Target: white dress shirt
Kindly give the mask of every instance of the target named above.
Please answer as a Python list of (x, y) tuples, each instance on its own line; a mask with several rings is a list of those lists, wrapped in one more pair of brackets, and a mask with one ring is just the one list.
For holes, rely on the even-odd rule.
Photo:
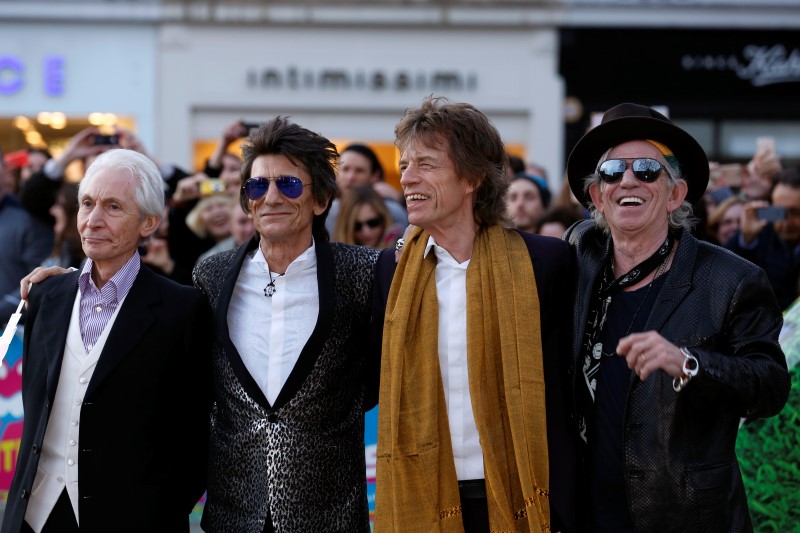
[(284, 274), (270, 273), (276, 289), (272, 297), (265, 296), (264, 289), (270, 281), (269, 267), (260, 247), (248, 255), (239, 274), (229, 305), (227, 321), (231, 339), (246, 367), (272, 406), (296, 363), (316, 324), (319, 312), (319, 303), (316, 256), (313, 242), (311, 246), (291, 263)]
[(466, 275), (470, 260), (459, 263), (443, 248), (437, 245), (431, 236), (426, 246), (425, 258), (432, 248), (437, 260), (435, 274), (439, 311), (438, 352), (449, 423), (450, 433), (457, 476), (458, 480), (484, 479), (484, 471), (482, 451), (470, 397), (467, 358), (467, 326)]

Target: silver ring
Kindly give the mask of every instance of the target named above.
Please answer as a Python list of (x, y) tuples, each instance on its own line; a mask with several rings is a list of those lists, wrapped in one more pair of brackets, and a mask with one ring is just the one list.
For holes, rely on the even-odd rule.
[(399, 238), (396, 242), (395, 247), (397, 253), (401, 252), (404, 246), (405, 242), (403, 238)]

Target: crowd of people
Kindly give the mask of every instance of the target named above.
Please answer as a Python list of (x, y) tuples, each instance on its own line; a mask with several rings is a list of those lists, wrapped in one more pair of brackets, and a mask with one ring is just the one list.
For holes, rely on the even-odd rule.
[[(192, 504), (206, 491), (202, 528), (209, 532), (370, 531), (363, 442), (365, 412), (379, 404), (375, 532), (418, 531), (752, 531), (748, 505), (734, 447), (741, 420), (777, 415), (787, 401), (791, 381), (779, 340), (783, 312), (798, 296), (800, 229), (800, 174), (782, 166), (772, 143), (761, 142), (747, 166), (716, 165), (692, 136), (652, 108), (634, 104), (615, 105), (571, 150), (562, 188), (554, 194), (542, 169), (508, 153), (491, 119), (472, 105), (431, 96), (403, 113), (395, 128), (402, 193), (386, 182), (380, 160), (368, 145), (356, 142), (339, 151), (330, 140), (280, 115), (253, 128), (238, 120), (226, 127), (204, 169), (194, 175), (150, 156), (132, 131), (120, 130), (117, 146), (94, 145), (95, 128), (78, 132), (60, 155), (30, 158), (33, 167), (13, 178), (0, 166), (0, 229), (3, 314), (30, 299), (24, 326), (24, 429), (1, 533), (67, 531), (174, 531), (185, 527)], [(133, 520), (119, 525), (127, 495), (144, 491)], [(76, 160), (86, 169), (78, 185), (64, 179), (65, 169)]]

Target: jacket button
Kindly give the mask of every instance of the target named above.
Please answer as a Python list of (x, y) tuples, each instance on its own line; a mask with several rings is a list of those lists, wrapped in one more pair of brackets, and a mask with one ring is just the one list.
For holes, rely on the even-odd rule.
[(26, 490), (22, 490), (20, 494), (20, 498), (23, 499), (23, 500), (28, 499), (30, 493)]
[(38, 454), (39, 452), (39, 447), (37, 445), (33, 445), (32, 448), (32, 453), (34, 454)]
[(269, 422), (273, 423), (278, 421), (278, 417), (276, 414), (272, 413), (270, 414), (269, 414), (267, 418)]

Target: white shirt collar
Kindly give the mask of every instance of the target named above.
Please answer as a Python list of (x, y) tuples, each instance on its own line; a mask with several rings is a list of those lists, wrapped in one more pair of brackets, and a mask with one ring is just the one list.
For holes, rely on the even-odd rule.
[(466, 269), (469, 265), (470, 259), (465, 260), (464, 262), (460, 263), (445, 249), (436, 243), (433, 236), (429, 236), (423, 256), (425, 259), (432, 248), (438, 261), (444, 262), (452, 267)]
[[(296, 258), (292, 262), (287, 269), (286, 274), (291, 270), (304, 270), (316, 266), (315, 242), (312, 236), (312, 242), (310, 246)], [(251, 261), (254, 263), (259, 263), (263, 264), (263, 270), (266, 272), (269, 266), (259, 244), (256, 249)]]

